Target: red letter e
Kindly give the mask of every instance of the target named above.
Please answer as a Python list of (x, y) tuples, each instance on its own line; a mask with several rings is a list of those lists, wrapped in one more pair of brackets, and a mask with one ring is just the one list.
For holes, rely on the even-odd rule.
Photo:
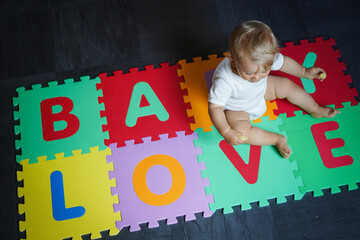
[(312, 125), (311, 130), (318, 149), (323, 162), (324, 166), (328, 168), (336, 168), (353, 164), (353, 158), (348, 155), (344, 156), (334, 157), (332, 153), (332, 149), (343, 147), (345, 144), (344, 140), (340, 138), (330, 139), (326, 138), (325, 132), (337, 130), (339, 128), (339, 124), (334, 121), (325, 122)]

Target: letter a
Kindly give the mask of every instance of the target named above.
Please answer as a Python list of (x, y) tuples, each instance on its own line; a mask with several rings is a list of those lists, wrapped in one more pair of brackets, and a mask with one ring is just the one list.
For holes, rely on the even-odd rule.
[[(43, 137), (45, 141), (49, 141), (61, 139), (69, 137), (75, 134), (78, 130), (80, 126), (79, 119), (75, 115), (70, 113), (73, 108), (73, 104), (72, 100), (66, 97), (58, 97), (44, 100), (40, 103), (42, 125), (43, 133)], [(53, 123), (57, 121), (64, 121), (68, 124), (66, 128), (62, 130), (55, 131)], [(59, 105), (62, 107), (62, 111), (58, 113), (53, 113), (52, 107)]]
[[(156, 95), (149, 84), (145, 82), (140, 82), (135, 85), (132, 93), (128, 110), (125, 122), (126, 126), (131, 127), (135, 126), (139, 117), (149, 116), (155, 114), (160, 121), (166, 121), (169, 119), (169, 115), (165, 108)], [(143, 95), (150, 105), (141, 107), (140, 107), (142, 97)]]

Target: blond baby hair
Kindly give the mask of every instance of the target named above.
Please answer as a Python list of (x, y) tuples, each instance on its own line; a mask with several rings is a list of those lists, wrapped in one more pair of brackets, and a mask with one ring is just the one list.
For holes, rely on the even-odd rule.
[(246, 60), (255, 61), (259, 66), (263, 66), (265, 70), (269, 70), (273, 64), (275, 55), (279, 52), (279, 45), (277, 40), (269, 26), (264, 23), (259, 21), (253, 20), (242, 22), (234, 28), (231, 34), (230, 39), (229, 48), (230, 46), (230, 53), (233, 59), (241, 61)]

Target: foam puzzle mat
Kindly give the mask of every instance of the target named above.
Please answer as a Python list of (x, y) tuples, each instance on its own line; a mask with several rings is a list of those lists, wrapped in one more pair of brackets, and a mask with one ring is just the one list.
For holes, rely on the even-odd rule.
[(341, 185), (347, 185), (350, 190), (357, 189), (360, 179), (359, 128), (353, 121), (360, 118), (360, 106), (355, 99), (357, 92), (349, 87), (351, 77), (342, 73), (346, 68), (344, 63), (339, 61), (340, 54), (333, 39), (317, 38), (312, 42), (305, 40), (296, 45), (288, 42), (280, 51), (307, 67), (315, 65), (324, 68), (328, 76), (324, 82), (293, 77), (277, 72), (272, 74), (288, 77), (301, 86), (322, 105), (333, 105), (342, 112), (332, 119), (315, 119), (282, 99), (267, 103), (267, 112), (252, 124), (261, 128), (286, 135), (292, 151), (291, 159), (283, 159), (273, 146), (228, 145), (213, 126), (208, 114), (207, 99), (213, 73), (216, 67), (225, 56), (209, 55), (208, 59), (194, 58), (192, 62), (181, 60), (174, 66), (164, 62), (158, 69), (148, 65), (141, 71), (133, 67), (127, 74), (119, 70), (110, 75), (103, 73), (92, 79), (86, 75), (78, 81), (66, 79), (63, 84), (49, 81), (48, 86), (34, 85), (29, 89), (19, 87), (13, 101), (15, 107), (14, 118), (18, 124), (13, 127), (17, 138), (14, 146), (22, 152), (15, 157), (23, 169), (17, 172), (18, 181), (23, 183), (18, 187), (18, 197), (25, 199), (18, 207), (19, 215), (25, 214), (25, 220), (19, 222), (19, 230), (26, 233), (25, 239), (82, 239), (81, 235), (90, 234), (91, 239), (101, 238), (100, 232), (109, 230), (109, 235), (116, 235), (121, 230), (140, 231), (140, 224), (146, 223), (150, 229), (159, 226), (158, 220), (166, 220), (166, 224), (177, 224), (177, 217), (185, 216), (186, 221), (195, 220), (197, 212), (208, 218), (217, 210), (222, 209), (225, 214), (233, 212), (233, 207), (239, 207), (243, 210), (250, 209), (251, 203), (258, 202), (260, 206), (268, 206), (268, 199), (276, 199), (276, 203), (284, 203), (288, 195), (299, 201), (307, 192), (313, 192), (313, 196), (321, 196), (323, 189), (331, 189), (331, 193), (338, 193)]

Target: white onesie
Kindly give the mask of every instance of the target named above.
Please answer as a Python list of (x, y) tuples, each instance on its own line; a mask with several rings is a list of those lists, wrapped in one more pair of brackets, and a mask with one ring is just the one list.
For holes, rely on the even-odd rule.
[[(211, 103), (224, 107), (224, 110), (243, 111), (249, 113), (251, 120), (261, 117), (266, 112), (266, 103), (264, 98), (267, 86), (267, 77), (264, 78), (257, 82), (250, 82), (237, 75), (232, 72), (230, 64), (230, 60), (226, 57), (217, 67), (214, 73), (212, 81), (212, 86), (210, 90), (208, 101)], [(284, 60), (284, 56), (279, 53), (275, 57), (271, 70), (278, 70), (282, 67)]]

